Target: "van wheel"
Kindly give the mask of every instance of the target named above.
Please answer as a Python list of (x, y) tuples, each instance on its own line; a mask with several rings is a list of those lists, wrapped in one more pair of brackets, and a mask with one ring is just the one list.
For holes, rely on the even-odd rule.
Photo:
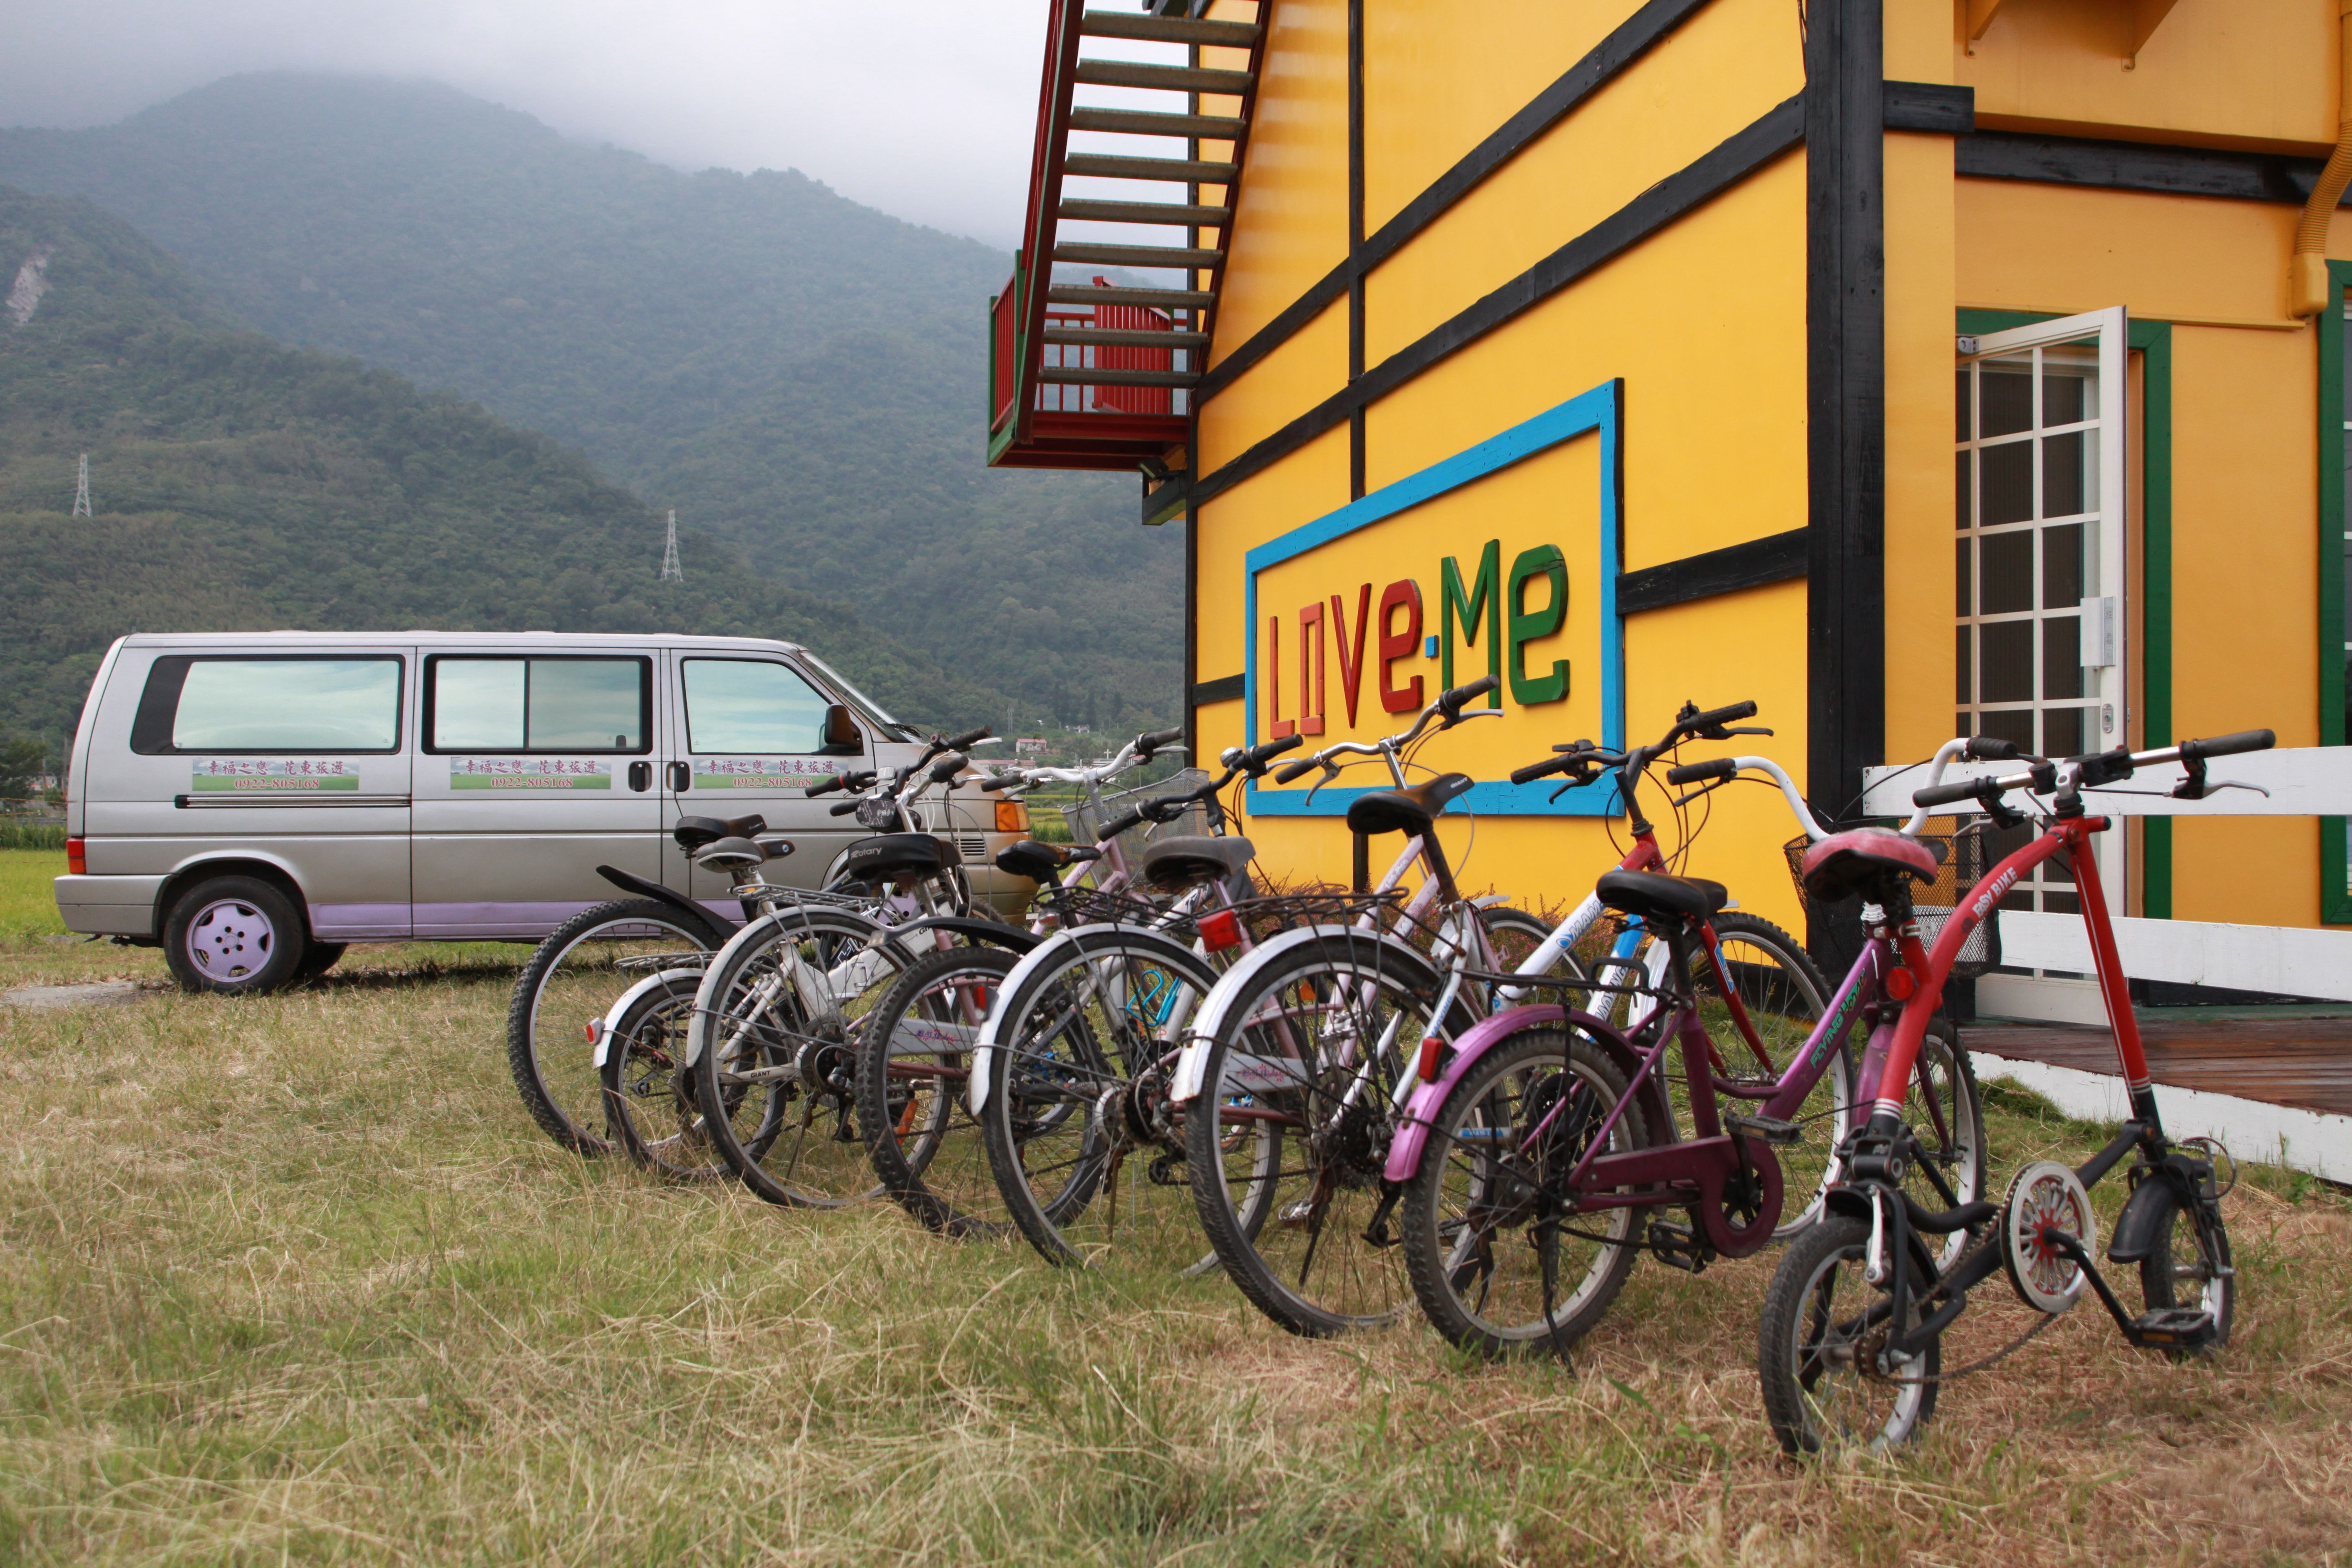
[(184, 991), (257, 995), (278, 989), (299, 975), (308, 945), (299, 915), (279, 889), (256, 878), (232, 876), (203, 881), (178, 899), (165, 922), (163, 946), (167, 965)]

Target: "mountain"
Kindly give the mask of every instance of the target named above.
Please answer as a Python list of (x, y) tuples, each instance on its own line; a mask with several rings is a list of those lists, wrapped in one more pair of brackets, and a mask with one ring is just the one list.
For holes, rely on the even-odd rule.
[[(863, 624), (850, 609), (763, 577), (731, 548), (698, 532), (682, 535), (682, 552), (696, 564), (684, 583), (656, 580), (663, 524), (636, 497), (602, 479), (585, 458), (447, 393), (425, 394), (400, 375), (347, 358), (287, 348), (245, 328), (184, 268), (127, 225), (84, 200), (0, 189), (0, 726), (55, 737), (70, 728), (104, 647), (126, 630), (454, 627), (506, 630), (688, 630), (805, 640), (903, 718), (956, 726), (997, 712), (998, 696)], [(94, 516), (70, 516), (78, 457), (89, 454)]]
[(276, 337), (389, 368), (582, 448), (609, 477), (729, 542), (796, 588), (852, 605), (860, 617), (1039, 713), (1107, 726), (1173, 719), (1181, 704), (1181, 532), (1137, 526), (1137, 481), (1118, 476), (989, 472), (982, 467), (985, 300), (1010, 276), (1009, 255), (857, 205), (797, 172), (682, 174), (627, 152), (572, 142), (530, 117), (427, 83), (268, 73), (231, 78), (99, 130), (0, 132), (0, 184), (88, 196), (168, 248), (242, 320)]

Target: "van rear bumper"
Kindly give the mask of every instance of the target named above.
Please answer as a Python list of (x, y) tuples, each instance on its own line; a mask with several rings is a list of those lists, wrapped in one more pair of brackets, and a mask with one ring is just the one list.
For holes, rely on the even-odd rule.
[(55, 897), (61, 918), (69, 931), (83, 933), (151, 937), (154, 935), (156, 901), (165, 877), (162, 875), (68, 875), (54, 879)]

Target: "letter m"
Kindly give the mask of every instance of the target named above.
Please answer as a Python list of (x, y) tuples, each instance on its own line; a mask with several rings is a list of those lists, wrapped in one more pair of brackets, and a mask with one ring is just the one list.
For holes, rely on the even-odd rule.
[(1498, 709), (1503, 705), (1499, 683), (1502, 668), (1504, 595), (1499, 556), (1499, 538), (1483, 545), (1475, 578), (1469, 592), (1465, 594), (1455, 557), (1443, 557), (1441, 570), (1441, 683), (1449, 689), (1455, 686), (1455, 631), (1458, 624), (1464, 643), (1474, 647), (1479, 643), (1480, 620), (1485, 619), (1487, 672), (1497, 678), (1497, 688), (1489, 697), (1489, 706)]

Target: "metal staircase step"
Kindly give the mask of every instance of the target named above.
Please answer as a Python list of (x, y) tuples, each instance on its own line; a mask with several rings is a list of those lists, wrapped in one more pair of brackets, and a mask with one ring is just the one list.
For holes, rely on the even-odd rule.
[(1072, 130), (1080, 131), (1231, 142), (1240, 140), (1247, 123), (1239, 118), (1078, 106), (1070, 110), (1068, 124)]
[(1088, 10), (1081, 14), (1080, 31), (1087, 36), (1245, 49), (1254, 45), (1262, 29), (1253, 23), (1202, 20)]
[(1192, 372), (1162, 372), (1117, 369), (1056, 367), (1049, 366), (1039, 369), (1039, 380), (1047, 384), (1148, 386), (1154, 387), (1188, 388), (1197, 384), (1200, 374)]
[(1232, 216), (1230, 209), (1217, 206), (1066, 198), (1057, 210), (1064, 221), (1099, 221), (1172, 226), (1225, 226)]
[(1074, 242), (1055, 244), (1053, 259), (1059, 262), (1148, 268), (1211, 268), (1222, 267), (1224, 256), (1217, 249)]
[(1209, 341), (1207, 333), (1171, 330), (1048, 327), (1042, 333), (1045, 343), (1089, 346), (1128, 346), (1150, 348), (1195, 349), (1205, 347)]
[(1136, 287), (1071, 285), (1050, 285), (1046, 294), (1048, 303), (1090, 305), (1105, 303), (1141, 306), (1172, 310), (1202, 310), (1213, 305), (1217, 297), (1213, 291)]
[(1238, 182), (1240, 165), (1230, 162), (1080, 153), (1068, 153), (1064, 160), (1065, 175), (1192, 183), (1229, 185)]
[(1075, 62), (1073, 79), (1078, 83), (1157, 90), (1198, 92), (1237, 97), (1246, 95), (1254, 81), (1251, 72), (1244, 71), (1088, 58), (1081, 58)]

